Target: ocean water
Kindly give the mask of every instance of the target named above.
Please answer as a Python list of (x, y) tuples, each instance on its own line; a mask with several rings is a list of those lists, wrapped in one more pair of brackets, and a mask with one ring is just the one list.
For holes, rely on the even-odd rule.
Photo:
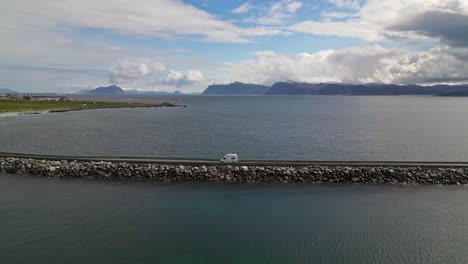
[[(0, 264), (33, 263), (37, 264), (62, 263), (114, 264), (147, 263), (352, 263), (422, 263), (427, 264), (450, 263), (468, 263), (468, 190), (466, 186), (296, 185), (195, 183), (108, 182), (74, 179), (60, 180), (34, 176), (16, 176), (0, 174)], [(187, 105), (187, 108), (112, 109), (38, 115), (13, 116), (0, 118), (0, 151), (45, 154), (217, 158), (228, 152), (236, 152), (244, 159), (382, 160), (413, 160), (468, 161), (468, 98), (445, 98), (414, 96), (385, 97), (307, 96), (244, 96), (234, 97), (212, 96), (184, 96), (180, 97), (102, 97), (98, 99), (111, 100), (159, 102), (166, 101)]]
[(199, 264), (238, 263), (331, 263), (360, 264), (364, 263), (405, 264), (468, 263), (468, 191), (466, 187), (432, 186), (406, 187), (390, 186), (274, 185), (196, 184), (173, 184), (125, 182), (104, 182), (85, 180), (61, 180), (30, 176), (0, 175), (0, 264), (30, 263), (39, 264), (60, 263), (115, 264), (176, 263)]
[(171, 157), (217, 159), (228, 153), (238, 153), (241, 159), (327, 160), (404, 160), (427, 161), (468, 161), (468, 98), (419, 96), (208, 96), (138, 97), (99, 97), (98, 100), (112, 100), (156, 102), (166, 101), (188, 105), (184, 108), (153, 108), (96, 110), (38, 115), (28, 115), (0, 118), (0, 151), (44, 154)]

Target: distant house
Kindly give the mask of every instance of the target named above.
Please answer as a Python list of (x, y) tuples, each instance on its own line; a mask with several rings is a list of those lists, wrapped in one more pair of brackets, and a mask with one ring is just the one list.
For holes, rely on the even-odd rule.
[(69, 101), (71, 100), (63, 96), (31, 96), (29, 100), (28, 98), (27, 100), (38, 101)]

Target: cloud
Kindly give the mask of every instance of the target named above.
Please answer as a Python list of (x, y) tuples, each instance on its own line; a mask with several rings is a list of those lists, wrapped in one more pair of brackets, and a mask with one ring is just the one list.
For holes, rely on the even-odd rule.
[(74, 92), (84, 89), (90, 89), (111, 84), (118, 84), (125, 88), (144, 90), (172, 91), (176, 89), (182, 88), (186, 91), (199, 91), (207, 87), (208, 81), (201, 71), (195, 70), (179, 71), (167, 68), (164, 64), (156, 60), (130, 58), (117, 60), (108, 70), (85, 68), (60, 68), (19, 65), (4, 65), (0, 64), (0, 78), (7, 88), (15, 89), (19, 91), (42, 92)]
[[(248, 81), (266, 83), (291, 79), (301, 81), (383, 82), (394, 83), (449, 82), (467, 81), (468, 41), (468, 0), (328, 0), (334, 8), (317, 11), (322, 17), (298, 22), (301, 17), (297, 14), (309, 2), (296, 0), (275, 0), (265, 6), (246, 3), (231, 11), (235, 13), (248, 13), (250, 25), (229, 21), (180, 0), (99, 0), (17, 0), (3, 2), (0, 11), (0, 55), (2, 65), (28, 65), (20, 67), (0, 68), (0, 78), (10, 88), (60, 91), (61, 87), (76, 87), (89, 81), (90, 85), (106, 85), (110, 81), (134, 88), (151, 89), (182, 87), (186, 89), (200, 90), (210, 77), (216, 76), (218, 80)], [(253, 60), (227, 64), (220, 62), (222, 54), (214, 63), (203, 49), (194, 45), (193, 54), (174, 55), (176, 49), (185, 53), (182, 41), (192, 41), (222, 43), (248, 43), (263, 37), (293, 34), (299, 32), (317, 35), (356, 38), (371, 42), (398, 41), (416, 40), (425, 45), (432, 45), (436, 41), (440, 41), (440, 48), (421, 51), (385, 48), (371, 44), (367, 47), (336, 50), (325, 50), (314, 53), (301, 53), (290, 56), (271, 51), (257, 52)], [(172, 52), (163, 48), (173, 45), (147, 45), (155, 39), (178, 40)], [(102, 72), (90, 72), (79, 70), (101, 68)], [(214, 53), (226, 50), (214, 45)], [(137, 59), (133, 57), (150, 57), (158, 60)], [(114, 34), (125, 36), (114, 38)]]
[(328, 2), (329, 2), (336, 6), (340, 8), (361, 9), (360, 8), (360, 1), (358, 0), (328, 0)]
[(298, 1), (282, 1), (284, 2), (280, 4), (280, 9), (282, 4), (284, 6), (285, 5), (287, 12), (292, 13), (294, 13), (302, 7), (302, 2)]
[(322, 12), (321, 14), (323, 18), (328, 19), (340, 19), (354, 17), (358, 16), (360, 14), (355, 13), (339, 12), (333, 11), (331, 12)]
[(34, 67), (15, 65), (0, 67), (0, 77), (3, 81), (14, 85), (7, 87), (23, 91), (25, 87), (33, 87), (34, 91), (53, 91), (62, 92), (107, 85), (111, 82), (126, 88), (145, 90), (159, 90), (170, 91), (181, 88), (185, 91), (201, 91), (210, 83), (214, 81), (218, 82), (222, 80), (250, 82), (270, 85), (276, 82), (290, 80), (304, 82), (385, 83), (408, 84), (445, 83), (468, 83), (468, 48), (434, 48), (424, 51), (416, 51), (404, 49), (388, 48), (377, 45), (364, 47), (357, 47), (335, 50), (331, 49), (310, 53), (305, 52), (294, 55), (287, 55), (271, 51), (261, 51), (254, 53), (255, 59), (243, 61), (236, 63), (226, 63), (217, 68), (218, 72), (216, 80), (207, 78), (201, 71), (195, 69), (187, 70), (176, 70), (169, 68), (158, 60), (131, 58), (116, 61), (108, 71), (88, 69)]
[(254, 6), (251, 4), (247, 2), (243, 4), (236, 8), (231, 11), (232, 13), (237, 14), (241, 14), (248, 13)]
[(270, 5), (266, 12), (257, 17), (249, 18), (244, 21), (263, 25), (280, 25), (284, 24), (286, 20), (292, 17), (303, 5), (302, 1), (290, 0), (281, 0)]
[(281, 30), (262, 27), (240, 27), (230, 22), (222, 20), (215, 16), (180, 0), (157, 0), (149, 1), (143, 0), (125, 1), (103, 0), (99, 1), (85, 0), (45, 0), (41, 1), (29, 0), (19, 0), (5, 3), (0, 11), (0, 29), (9, 31), (26, 29), (45, 31), (87, 29), (94, 29), (110, 31), (117, 34), (145, 37), (156, 37), (167, 39), (187, 38), (211, 42), (246, 43), (257, 37), (268, 36), (280, 34)]
[(359, 19), (350, 19), (343, 22), (339, 21), (306, 21), (299, 23), (293, 25), (288, 28), (291, 30), (297, 32), (307, 33), (315, 35), (326, 36), (335, 36), (357, 38), (372, 42), (381, 41), (385, 39), (380, 30), (374, 25), (365, 23), (365, 22)]
[[(364, 5), (360, 7), (357, 14), (342, 21), (343, 17), (337, 16), (333, 17), (324, 13), (325, 20), (308, 20), (292, 25), (289, 29), (293, 31), (307, 33), (316, 35), (335, 36), (359, 38), (367, 41), (404, 40), (410, 40), (430, 38), (438, 39), (444, 44), (455, 46), (468, 46), (467, 38), (468, 28), (468, 1), (454, 0), (408, 0), (404, 1), (386, 0), (368, 0)], [(357, 1), (331, 0), (335, 5), (343, 7), (357, 7)], [(328, 20), (331, 18), (341, 19), (339, 20)]]
[(178, 88), (181, 87), (205, 82), (206, 80), (202, 72), (197, 70), (179, 71), (171, 69), (167, 69), (165, 65), (159, 61), (144, 59), (137, 59), (133, 58), (131, 59), (125, 59), (117, 61), (111, 68), (109, 71), (110, 75), (110, 82), (125, 85), (135, 85), (141, 88), (146, 88), (161, 85), (166, 85), (173, 86)]
[(385, 83), (408, 83), (459, 82), (468, 81), (468, 66), (465, 62), (468, 55), (468, 49), (446, 49), (436, 48), (426, 51), (413, 51), (402, 49), (391, 49), (382, 47), (378, 45), (374, 46), (336, 50), (323, 50), (312, 54), (308, 53), (302, 53), (291, 56), (284, 55), (270, 51), (255, 52), (256, 59), (236, 63), (226, 64), (224, 70), (233, 80), (266, 84), (271, 84), (275, 82), (289, 80), (305, 82), (334, 82), (357, 83), (370, 83), (374, 82)]
[(131, 80), (142, 79), (152, 75), (155, 76), (162, 74), (166, 71), (165, 67), (162, 63), (153, 61), (149, 61), (133, 60), (125, 59), (119, 61), (112, 66), (110, 70), (110, 81), (114, 83), (123, 83)]
[(442, 43), (452, 46), (468, 46), (468, 13), (467, 15), (441, 11), (429, 11), (388, 27), (390, 30), (406, 32), (414, 32), (419, 35), (422, 35), (440, 39)]
[(59, 37), (54, 34), (48, 32), (36, 31), (31, 28), (12, 32), (0, 31), (1, 46), (0, 49), (1, 64), (18, 64), (34, 66), (42, 66), (68, 68), (84, 68), (95, 67), (94, 65), (104, 64), (111, 60), (121, 56), (129, 50), (120, 46), (93, 42), (86, 40), (73, 40), (63, 37)]
[(162, 79), (161, 84), (176, 85), (174, 86), (179, 87), (205, 81), (204, 74), (200, 71), (195, 70), (191, 70), (183, 72), (173, 71), (175, 70), (171, 70), (167, 73), (166, 77)]
[(74, 92), (81, 89), (86, 89), (93, 88), (104, 85), (108, 83), (108, 71), (97, 69), (73, 68), (59, 68), (43, 67), (19, 65), (0, 65), (0, 79), (4, 87), (24, 92), (55, 92), (59, 93), (70, 92)]
[(101, 75), (107, 73), (105, 70), (96, 69), (62, 68), (45, 67), (37, 66), (14, 65), (0, 65), (0, 69), (3, 70), (21, 71), (28, 72), (43, 72), (57, 74), (64, 74), (62, 73), (69, 74), (90, 74)]

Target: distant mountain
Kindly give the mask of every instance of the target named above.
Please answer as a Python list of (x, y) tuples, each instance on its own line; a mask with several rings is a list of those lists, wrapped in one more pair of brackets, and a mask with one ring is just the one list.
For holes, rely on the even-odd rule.
[[(265, 86), (261, 86), (263, 90), (259, 89), (254, 93), (249, 93), (252, 94), (277, 95), (442, 95), (461, 96), (468, 92), (468, 85), (435, 85), (431, 86), (409, 85), (382, 84), (378, 83), (360, 84), (326, 83), (304, 83), (287, 81), (289, 82), (280, 82), (276, 83), (270, 87)], [(228, 85), (212, 85), (207, 88), (203, 94), (249, 94), (244, 92), (244, 84), (240, 83), (235, 83)], [(251, 86), (258, 86), (253, 84), (248, 84)]]
[(449, 92), (456, 92), (466, 90), (468, 90), (468, 85), (455, 85), (457, 86), (443, 85), (427, 86), (411, 85), (377, 84), (346, 84), (324, 83), (315, 84), (299, 83), (287, 83), (279, 82), (281, 83), (276, 83), (270, 88), (266, 94), (275, 95), (313, 94), (322, 95), (438, 95)]
[(19, 92), (12, 90), (4, 88), (0, 88), (0, 94), (19, 94)]
[(178, 90), (173, 91), (175, 92), (156, 91), (145, 91), (137, 90), (131, 89), (133, 90), (125, 90), (126, 95), (127, 94), (131, 94), (148, 95), (185, 95), (184, 93)]
[(242, 83), (240, 82), (235, 82), (230, 84), (215, 84), (208, 86), (208, 88), (201, 94), (206, 95), (246, 95), (265, 94), (270, 87), (262, 85)]
[(113, 86), (103, 87), (99, 87), (95, 89), (89, 91), (85, 94), (96, 95), (114, 95), (125, 94), (125, 91), (121, 88), (115, 85), (111, 85)]
[(185, 94), (180, 91), (176, 90), (174, 92), (154, 91), (144, 91), (133, 89), (125, 90), (115, 85), (111, 85), (113, 86), (104, 87), (100, 87), (95, 89), (87, 89), (76, 92), (76, 94), (87, 95), (141, 95), (183, 95)]

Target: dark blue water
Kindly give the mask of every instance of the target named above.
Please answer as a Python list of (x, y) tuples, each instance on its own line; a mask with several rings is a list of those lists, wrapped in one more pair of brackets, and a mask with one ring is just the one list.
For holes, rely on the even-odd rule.
[(0, 175), (0, 264), (31, 263), (39, 264), (60, 263), (114, 264), (147, 263), (341, 263), (426, 263), (468, 263), (468, 190), (464, 187), (433, 187), (352, 186), (242, 185), (208, 184), (162, 184), (49, 179), (40, 177)]
[(355, 160), (413, 160), (436, 161), (468, 161), (468, 98), (433, 97), (427, 96), (240, 96), (236, 97), (210, 96), (182, 96), (172, 97), (98, 98), (112, 100), (159, 102), (166, 101), (188, 105), (183, 108), (113, 109), (0, 118), (0, 151), (48, 154), (175, 157), (208, 158), (219, 158), (226, 153), (238, 153), (241, 159)]

